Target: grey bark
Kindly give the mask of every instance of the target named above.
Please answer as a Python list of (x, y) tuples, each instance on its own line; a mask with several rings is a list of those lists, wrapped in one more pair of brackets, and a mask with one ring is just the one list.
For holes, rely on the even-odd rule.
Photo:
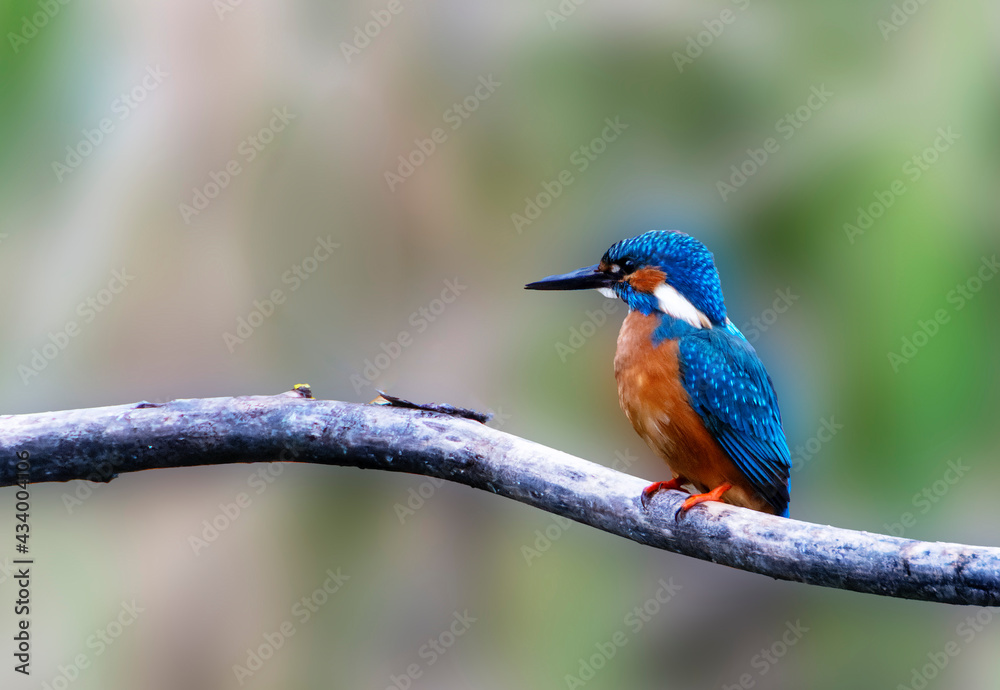
[(157, 406), (149, 403), (0, 417), (0, 487), (18, 483), (17, 453), (28, 451), (31, 483), (86, 479), (108, 481), (119, 473), (160, 468), (286, 460), (428, 475), (489, 491), (642, 544), (779, 579), (887, 596), (956, 604), (994, 606), (1000, 605), (1000, 548), (916, 541), (781, 518), (721, 504), (698, 505), (677, 522), (674, 515), (686, 494), (662, 491), (646, 511), (638, 500), (646, 481), (456, 416), (427, 409), (316, 400), (290, 393), (276, 396), (177, 400)]

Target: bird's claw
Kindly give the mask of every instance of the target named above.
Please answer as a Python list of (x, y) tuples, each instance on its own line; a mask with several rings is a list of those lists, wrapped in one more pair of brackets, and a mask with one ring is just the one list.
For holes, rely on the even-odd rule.
[(684, 501), (675, 515), (675, 522), (679, 522), (680, 520), (689, 509), (699, 504), (711, 501), (718, 502), (722, 502), (722, 497), (725, 492), (732, 488), (732, 484), (728, 483), (724, 483), (709, 492), (692, 495)]
[(648, 510), (649, 505), (654, 495), (661, 490), (681, 490), (682, 485), (688, 481), (682, 477), (677, 477), (668, 481), (655, 482), (644, 488), (639, 499), (644, 510)]

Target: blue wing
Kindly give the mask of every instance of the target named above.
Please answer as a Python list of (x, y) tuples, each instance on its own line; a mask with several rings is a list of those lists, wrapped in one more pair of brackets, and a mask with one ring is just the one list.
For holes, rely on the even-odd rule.
[(769, 376), (753, 348), (734, 327), (696, 330), (680, 338), (679, 349), (681, 376), (693, 409), (698, 413), (706, 427), (760, 494), (781, 515), (788, 516), (790, 464), (790, 454), (783, 430), (776, 396)]

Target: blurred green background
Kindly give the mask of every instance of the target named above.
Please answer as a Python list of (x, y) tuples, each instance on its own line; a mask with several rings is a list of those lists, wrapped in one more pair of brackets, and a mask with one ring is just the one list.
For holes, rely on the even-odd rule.
[[(793, 518), (922, 539), (996, 545), (998, 466), (998, 245), (1000, 4), (979, 2), (502, 2), (412, 0), (360, 2), (48, 2), (5, 2), (0, 60), (0, 285), (3, 289), (0, 410), (8, 414), (178, 398), (277, 393), (308, 380), (318, 397), (367, 402), (379, 387), (406, 398), (490, 409), (506, 431), (654, 480), (668, 475), (618, 409), (611, 359), (623, 310), (593, 293), (541, 294), (522, 291), (527, 281), (595, 262), (613, 241), (654, 228), (685, 229), (716, 253), (731, 316), (753, 341), (775, 380), (793, 453)], [(1000, 627), (984, 612), (783, 583), (647, 548), (491, 495), (418, 477), (289, 464), (158, 471), (123, 476), (110, 484), (43, 485), (33, 489), (34, 655), (30, 680), (11, 672), (13, 493), (0, 490), (0, 616), (4, 688), (795, 688), (1000, 687)], [(242, 492), (251, 500), (232, 521), (224, 514)]]

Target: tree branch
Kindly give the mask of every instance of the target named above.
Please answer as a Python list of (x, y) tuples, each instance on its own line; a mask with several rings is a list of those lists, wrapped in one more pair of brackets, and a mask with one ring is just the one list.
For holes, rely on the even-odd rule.
[(638, 500), (645, 481), (493, 429), (467, 418), (423, 409), (314, 400), (305, 392), (275, 396), (178, 400), (160, 405), (150, 403), (0, 417), (0, 487), (18, 484), (17, 452), (29, 451), (30, 483), (82, 479), (109, 481), (119, 473), (158, 468), (283, 460), (413, 473), (437, 477), (492, 492), (647, 545), (779, 579), (888, 596), (956, 604), (1000, 606), (1000, 548), (916, 541), (807, 523), (718, 504), (696, 507), (677, 523), (673, 517), (685, 495), (664, 491), (646, 512)]

